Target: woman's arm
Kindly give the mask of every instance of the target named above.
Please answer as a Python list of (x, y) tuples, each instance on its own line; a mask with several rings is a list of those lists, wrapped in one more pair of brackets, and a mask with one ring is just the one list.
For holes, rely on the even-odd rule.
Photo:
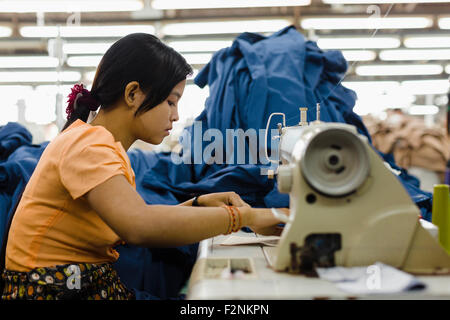
[[(127, 243), (150, 247), (170, 247), (194, 243), (207, 238), (226, 233), (229, 225), (229, 215), (226, 209), (221, 207), (201, 207), (154, 205), (147, 205), (143, 199), (122, 175), (118, 175), (111, 178), (93, 189), (86, 194), (87, 200), (91, 206), (108, 225)], [(239, 208), (242, 218), (241, 226), (248, 226), (256, 232), (260, 230), (267, 234), (274, 230), (279, 221), (273, 217), (269, 209), (255, 209), (245, 206)]]

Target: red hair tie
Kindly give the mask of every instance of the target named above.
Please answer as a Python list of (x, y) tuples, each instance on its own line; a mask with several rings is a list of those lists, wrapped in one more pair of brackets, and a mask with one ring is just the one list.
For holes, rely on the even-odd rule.
[(71, 92), (68, 96), (68, 100), (67, 101), (68, 105), (66, 109), (67, 119), (71, 119), (70, 118), (75, 109), (75, 105), (78, 101), (88, 106), (91, 111), (96, 111), (101, 104), (91, 95), (90, 91), (84, 88), (83, 84), (75, 84), (71, 90)]

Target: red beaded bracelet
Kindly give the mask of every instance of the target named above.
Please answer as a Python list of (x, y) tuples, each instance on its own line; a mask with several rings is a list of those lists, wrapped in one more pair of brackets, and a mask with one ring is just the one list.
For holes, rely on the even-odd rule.
[(235, 209), (237, 211), (239, 218), (239, 223), (236, 229), (232, 231), (235, 232), (239, 231), (242, 227), (242, 217), (239, 209), (238, 208), (233, 206), (232, 209)]
[(231, 207), (229, 206), (225, 206), (225, 207), (229, 214), (230, 219), (229, 220), (229, 225), (226, 233), (225, 233), (226, 235), (230, 234), (234, 231), (236, 223), (236, 219), (235, 214)]

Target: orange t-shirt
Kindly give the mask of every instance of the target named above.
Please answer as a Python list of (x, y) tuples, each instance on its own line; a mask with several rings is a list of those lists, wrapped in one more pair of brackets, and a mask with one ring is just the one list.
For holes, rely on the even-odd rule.
[(5, 269), (16, 271), (28, 271), (37, 267), (46, 267), (77, 262), (92, 263), (115, 262), (120, 254), (112, 247), (122, 242), (117, 234), (90, 207), (84, 195), (95, 187), (116, 175), (123, 175), (135, 189), (135, 176), (126, 152), (120, 142), (116, 142), (112, 134), (102, 126), (92, 126), (78, 119), (46, 147), (26, 187), (13, 219), (7, 243)]

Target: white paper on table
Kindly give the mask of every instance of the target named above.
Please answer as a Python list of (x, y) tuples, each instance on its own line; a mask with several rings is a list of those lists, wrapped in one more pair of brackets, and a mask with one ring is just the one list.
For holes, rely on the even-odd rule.
[(326, 280), (336, 283), (337, 287), (344, 291), (356, 294), (390, 294), (425, 288), (426, 285), (413, 276), (407, 273), (385, 264), (378, 262), (373, 265), (369, 266), (345, 268), (347, 267), (315, 268), (320, 278)]
[(260, 244), (268, 246), (275, 246), (277, 245), (280, 238), (280, 236), (268, 236), (248, 237), (238, 236), (232, 235), (223, 240), (220, 244), (221, 245), (228, 246), (243, 245), (256, 244)]

